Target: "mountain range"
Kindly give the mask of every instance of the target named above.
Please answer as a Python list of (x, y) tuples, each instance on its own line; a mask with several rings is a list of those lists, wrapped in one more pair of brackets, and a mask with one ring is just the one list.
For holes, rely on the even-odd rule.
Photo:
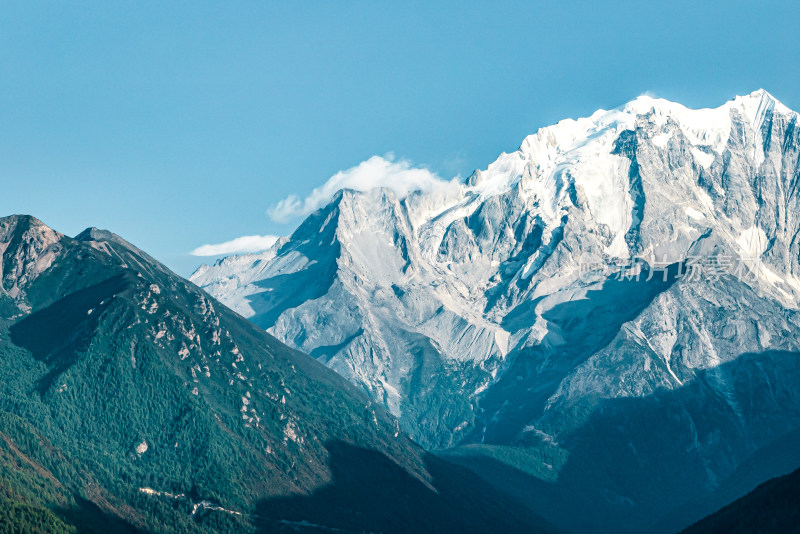
[(513, 532), (551, 532), (552, 528), (509, 494), (496, 489), (469, 470), (431, 455), (406, 436), (389, 413), (344, 379), (305, 354), (289, 348), (115, 234), (92, 227), (71, 239), (30, 216), (0, 217), (0, 393), (0, 525), (4, 532), (486, 532), (492, 529)]
[(565, 530), (603, 532), (676, 531), (765, 482), (800, 466), (800, 313), (800, 134), (795, 113), (761, 89), (712, 109), (693, 110), (669, 101), (643, 96), (619, 108), (545, 127), (465, 180), (443, 181), (430, 191), (399, 194), (390, 188), (341, 191), (266, 252), (227, 258), (198, 269), (190, 280), (288, 346), (306, 352), (342, 376), (399, 420), (401, 429), (427, 449), (473, 470), (486, 481), (513, 493), (535, 513)]

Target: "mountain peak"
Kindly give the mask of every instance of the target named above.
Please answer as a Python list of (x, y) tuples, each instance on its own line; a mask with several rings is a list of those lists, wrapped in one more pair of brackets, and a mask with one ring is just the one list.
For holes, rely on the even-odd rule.
[(0, 218), (0, 243), (6, 243), (6, 250), (8, 247), (8, 243), (19, 241), (29, 242), (35, 245), (35, 250), (42, 250), (47, 247), (60, 240), (64, 236), (57, 232), (35, 217), (28, 215), (12, 215)]
[(763, 89), (759, 89), (747, 95), (742, 96), (738, 96), (731, 102), (731, 106), (737, 108), (743, 114), (754, 129), (759, 129), (765, 118), (768, 114), (777, 112), (786, 115), (794, 114), (796, 113), (783, 104), (767, 91)]
[(716, 108), (689, 108), (677, 102), (647, 94), (641, 95), (616, 109), (624, 111), (642, 113), (646, 113), (654, 109), (662, 112), (673, 113), (679, 110), (690, 111), (700, 111), (704, 109), (719, 109), (728, 108), (752, 102), (757, 104), (762, 102), (771, 105), (773, 104), (783, 112), (792, 112), (789, 108), (783, 104), (767, 90), (760, 88), (748, 94), (738, 95)]
[[(0, 294), (4, 293), (21, 303), (24, 299), (25, 287), (51, 266), (58, 254), (59, 243), (64, 236), (30, 215), (14, 215), (0, 218)], [(20, 304), (26, 309), (26, 304)]]
[(0, 217), (0, 227), (8, 229), (13, 228), (25, 228), (25, 230), (35, 229), (38, 233), (56, 234), (60, 235), (40, 220), (30, 215), (24, 214), (14, 214), (10, 216)]
[(75, 239), (82, 242), (93, 243), (109, 243), (118, 245), (129, 251), (140, 255), (147, 256), (150, 262), (156, 262), (138, 248), (120, 236), (108, 230), (102, 229), (95, 227), (89, 227), (77, 235)]
[(670, 110), (676, 106), (683, 106), (673, 101), (647, 94), (642, 94), (616, 109), (629, 112), (635, 112), (638, 114), (643, 114), (658, 109)]
[(781, 104), (779, 100), (766, 90), (761, 88), (754, 91), (747, 95), (742, 95), (738, 96), (733, 100), (740, 99), (749, 99), (766, 100), (771, 101), (777, 104)]
[(8, 216), (0, 217), (0, 222), (15, 223), (22, 221), (26, 221), (40, 224), (44, 224), (40, 220), (30, 215), (26, 214), (13, 214)]
[(105, 241), (114, 240), (119, 237), (107, 230), (94, 227), (89, 227), (84, 230), (75, 237), (76, 240), (81, 241)]

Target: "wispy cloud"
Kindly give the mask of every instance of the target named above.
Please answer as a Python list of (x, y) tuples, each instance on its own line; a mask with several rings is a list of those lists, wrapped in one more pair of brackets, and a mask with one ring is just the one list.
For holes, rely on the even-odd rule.
[(279, 236), (269, 235), (251, 235), (239, 237), (227, 242), (216, 244), (205, 244), (193, 250), (191, 254), (195, 256), (212, 256), (261, 251), (270, 248), (277, 240)]
[(444, 187), (451, 183), (425, 168), (415, 167), (407, 160), (395, 160), (391, 153), (384, 157), (374, 156), (354, 167), (337, 173), (303, 199), (295, 195), (290, 195), (267, 210), (269, 217), (276, 222), (287, 222), (292, 219), (309, 214), (328, 203), (339, 189), (350, 189), (364, 191), (380, 187), (393, 189), (401, 198), (416, 190), (427, 192)]

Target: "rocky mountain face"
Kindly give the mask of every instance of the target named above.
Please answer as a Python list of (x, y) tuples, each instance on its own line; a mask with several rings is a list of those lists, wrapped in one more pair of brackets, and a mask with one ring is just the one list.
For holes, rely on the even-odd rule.
[(390, 410), (418, 442), (432, 449), (459, 446), (446, 454), (505, 486), (513, 477), (531, 507), (565, 527), (579, 530), (676, 529), (711, 511), (700, 505), (738, 476), (740, 466), (756, 461), (749, 487), (800, 465), (797, 441), (789, 441), (781, 461), (758, 461), (759, 453), (800, 429), (800, 366), (798, 361), (800, 274), (800, 134), (795, 113), (761, 90), (713, 109), (693, 110), (665, 100), (641, 97), (617, 109), (543, 128), (463, 183), (443, 182), (438, 190), (399, 197), (390, 190), (340, 191), (327, 206), (308, 217), (293, 234), (262, 254), (232, 257), (199, 269), (190, 279), (282, 341), (315, 356)]
[(71, 239), (28, 216), (0, 217), (0, 415), (0, 519), (24, 532), (319, 532), (408, 531), (485, 532), (493, 528), (521, 532), (544, 530), (546, 525), (509, 496), (497, 491), (470, 472), (426, 453), (401, 432), (395, 419), (338, 375), (306, 355), (290, 349), (116, 235), (92, 228)]

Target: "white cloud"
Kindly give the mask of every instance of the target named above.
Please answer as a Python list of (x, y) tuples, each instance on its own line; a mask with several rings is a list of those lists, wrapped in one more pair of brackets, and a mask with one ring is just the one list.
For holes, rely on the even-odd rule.
[(414, 191), (429, 192), (452, 183), (444, 180), (434, 173), (426, 169), (412, 166), (411, 162), (404, 160), (394, 161), (394, 156), (390, 154), (385, 157), (374, 156), (356, 166), (346, 170), (340, 171), (327, 180), (322, 186), (316, 188), (303, 200), (292, 194), (266, 210), (271, 219), (278, 222), (286, 222), (296, 217), (307, 215), (327, 204), (337, 191), (344, 189), (366, 191), (374, 188), (383, 187), (393, 189), (401, 198)]
[(190, 253), (195, 256), (212, 256), (261, 251), (268, 249), (277, 241), (278, 236), (270, 235), (252, 235), (239, 237), (227, 242), (216, 244), (206, 244), (199, 247)]

